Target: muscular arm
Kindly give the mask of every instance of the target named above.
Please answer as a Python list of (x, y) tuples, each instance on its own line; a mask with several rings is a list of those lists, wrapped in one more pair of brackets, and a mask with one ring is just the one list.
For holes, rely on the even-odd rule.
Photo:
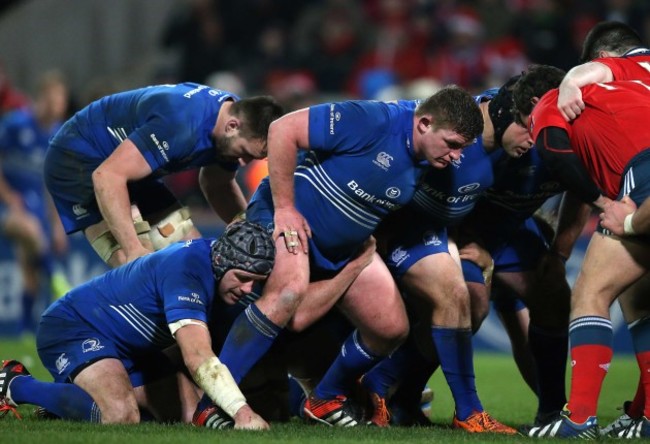
[(585, 106), (582, 97), (581, 87), (591, 84), (605, 82), (610, 82), (615, 79), (610, 68), (602, 63), (596, 62), (589, 62), (572, 68), (566, 75), (559, 86), (559, 93), (557, 105), (564, 119), (568, 121), (575, 119), (581, 113)]
[(252, 411), (240, 389), (235, 382), (228, 368), (220, 362), (212, 350), (210, 334), (206, 325), (198, 321), (192, 321), (196, 323), (185, 325), (176, 331), (175, 337), (181, 351), (185, 365), (197, 384), (212, 400), (235, 420), (235, 428), (252, 429), (267, 429), (268, 425), (261, 417)]
[(132, 219), (129, 193), (127, 187), (127, 182), (141, 179), (148, 176), (152, 173), (151, 168), (133, 142), (126, 138), (116, 149), (92, 174), (92, 179), (96, 197), (101, 213), (111, 232), (124, 251), (128, 261), (140, 256), (144, 249), (137, 236)]
[(293, 317), (287, 326), (290, 330), (298, 332), (303, 330), (308, 327), (323, 316), (337, 303), (357, 277), (373, 260), (381, 260), (378, 255), (375, 255), (376, 247), (376, 242), (373, 236), (365, 242), (362, 251), (331, 279), (313, 282), (309, 284), (307, 295), (301, 301)]
[(298, 237), (305, 253), (307, 250), (307, 238), (310, 234), (308, 224), (301, 214), (295, 208), (294, 175), (296, 167), (298, 149), (307, 149), (309, 145), (309, 109), (302, 109), (289, 114), (273, 122), (270, 126), (268, 136), (268, 158), (269, 176), (275, 212), (274, 219), (275, 225), (274, 240), (284, 232), (294, 230), (298, 232)]
[(593, 182), (582, 164), (571, 148), (568, 135), (565, 130), (557, 127), (550, 127), (542, 129), (536, 140), (536, 146), (540, 153), (546, 166), (551, 172), (566, 188), (577, 196), (583, 201), (598, 207), (602, 206), (603, 202), (602, 193)]
[(206, 199), (212, 208), (225, 223), (229, 223), (238, 214), (245, 210), (246, 206), (246, 201), (242, 191), (235, 179), (236, 172), (230, 172), (216, 165), (202, 167), (199, 172), (199, 185)]
[(550, 250), (559, 256), (565, 261), (570, 257), (574, 246), (582, 231), (591, 213), (591, 206), (577, 198), (574, 194), (568, 192), (563, 195), (558, 217), (558, 225), (556, 231)]

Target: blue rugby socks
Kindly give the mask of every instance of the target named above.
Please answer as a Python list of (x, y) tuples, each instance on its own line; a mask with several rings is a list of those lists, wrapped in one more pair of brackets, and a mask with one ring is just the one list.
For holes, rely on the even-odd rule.
[(10, 388), (12, 400), (18, 404), (26, 403), (41, 406), (49, 412), (63, 419), (80, 420), (99, 423), (101, 419), (101, 412), (90, 395), (78, 386), (70, 383), (41, 382), (30, 376), (18, 376), (12, 380)]
[[(430, 362), (425, 359), (420, 353), (412, 339), (410, 338), (389, 356), (383, 359), (367, 373), (363, 376), (363, 384), (366, 389), (371, 392), (376, 393), (381, 397), (386, 398), (391, 390), (398, 386), (409, 383), (413, 374), (415, 369), (430, 367)], [(417, 394), (419, 400), (422, 389), (428, 380), (429, 373), (424, 382), (419, 387)]]
[(362, 342), (358, 330), (355, 330), (345, 341), (341, 348), (341, 351), (320, 382), (314, 390), (315, 397), (322, 399), (333, 399), (338, 395), (350, 393), (354, 385), (360, 377), (374, 366), (378, 362), (381, 357), (373, 355)]
[(483, 411), (483, 407), (478, 397), (475, 385), (475, 375), (473, 365), (472, 329), (451, 328), (432, 326), (431, 332), (441, 367), (456, 404), (456, 416), (461, 422), (474, 413)]
[(269, 350), (282, 328), (276, 325), (265, 316), (255, 304), (250, 304), (237, 318), (230, 330), (221, 351), (219, 358), (223, 364), (227, 366), (236, 382), (239, 383), (260, 358)]

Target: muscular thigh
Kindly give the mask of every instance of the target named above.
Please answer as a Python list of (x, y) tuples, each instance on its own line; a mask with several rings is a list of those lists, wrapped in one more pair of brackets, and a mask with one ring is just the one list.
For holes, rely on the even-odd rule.
[(401, 279), (401, 284), (407, 294), (418, 297), (436, 306), (448, 305), (458, 298), (467, 293), (467, 289), (461, 268), (451, 255), (446, 253), (439, 253), (424, 257), (411, 266)]
[(650, 298), (648, 298), (648, 294), (650, 294), (650, 273), (646, 273), (642, 278), (622, 293), (619, 298), (619, 302), (627, 324), (641, 318), (650, 316)]
[(629, 287), (646, 274), (650, 265), (650, 253), (647, 249), (647, 245), (623, 240), (598, 233), (594, 233), (591, 239), (582, 264), (572, 295), (573, 317), (594, 312), (604, 316), (610, 304)]
[(116, 405), (132, 404), (136, 403), (134, 390), (129, 379), (129, 376), (121, 361), (113, 358), (107, 358), (95, 362), (89, 366), (84, 368), (80, 373), (75, 376), (73, 382), (84, 390), (93, 398), (103, 415), (115, 408)]
[(390, 273), (380, 257), (376, 254), (371, 264), (362, 271), (343, 297), (339, 305), (342, 311), (356, 327), (369, 326), (376, 331), (400, 329), (408, 325), (403, 301), (397, 287)]

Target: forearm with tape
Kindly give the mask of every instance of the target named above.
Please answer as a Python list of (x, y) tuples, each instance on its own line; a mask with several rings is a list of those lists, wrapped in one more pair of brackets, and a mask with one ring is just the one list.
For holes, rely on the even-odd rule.
[(482, 273), (486, 287), (491, 285), (494, 270), (494, 266), (495, 266), (494, 260), (491, 260), (490, 265), (484, 269), (483, 269)]
[(232, 376), (228, 368), (215, 356), (203, 362), (197, 369), (194, 375), (195, 382), (207, 393), (210, 398), (230, 416), (234, 418), (237, 411), (247, 403), (245, 398)]
[(624, 230), (624, 234), (629, 235), (635, 235), (637, 234), (633, 227), (632, 222), (635, 212), (632, 212), (625, 217), (623, 226)]

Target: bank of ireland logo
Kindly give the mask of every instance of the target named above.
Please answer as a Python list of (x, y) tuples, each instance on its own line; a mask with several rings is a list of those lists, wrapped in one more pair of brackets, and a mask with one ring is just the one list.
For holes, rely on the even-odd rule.
[(385, 171), (388, 171), (391, 165), (390, 162), (395, 158), (389, 154), (385, 152), (381, 152), (379, 153), (378, 153), (375, 160), (373, 160), (373, 163), (378, 166)]
[(398, 198), (401, 194), (401, 190), (398, 188), (393, 186), (393, 187), (388, 188), (386, 191), (386, 196), (389, 198), (394, 199)]
[(92, 351), (98, 351), (104, 348), (104, 346), (100, 344), (100, 341), (96, 338), (87, 338), (82, 344), (82, 352), (85, 353)]

